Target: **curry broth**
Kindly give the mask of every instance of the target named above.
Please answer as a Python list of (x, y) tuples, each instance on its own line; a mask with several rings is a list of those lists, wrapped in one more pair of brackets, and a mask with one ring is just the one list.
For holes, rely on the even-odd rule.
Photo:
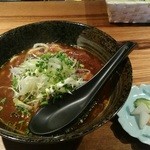
[[(15, 56), (9, 61), (4, 64), (0, 69), (0, 107), (1, 109), (0, 114), (0, 118), (3, 123), (10, 129), (16, 131), (20, 133), (25, 134), (28, 132), (28, 124), (33, 114), (29, 115), (25, 115), (19, 114), (16, 110), (16, 108), (13, 101), (13, 95), (14, 93), (12, 89), (11, 91), (12, 77), (10, 71), (11, 67), (15, 67), (20, 65), (25, 59), (27, 55), (28, 49), (27, 51), (23, 51), (23, 52)], [(76, 59), (80, 62), (85, 66), (85, 68), (89, 69), (93, 75), (97, 73), (103, 65), (102, 61), (97, 57), (85, 50), (84, 49), (70, 46), (62, 45), (58, 45), (62, 47), (64, 50), (64, 51), (67, 55)], [(103, 110), (101, 109), (100, 109), (101, 111)]]

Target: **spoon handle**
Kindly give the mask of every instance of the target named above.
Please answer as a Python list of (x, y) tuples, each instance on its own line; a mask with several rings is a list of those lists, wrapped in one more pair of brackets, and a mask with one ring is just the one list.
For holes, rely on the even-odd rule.
[[(80, 90), (76, 90), (75, 94), (81, 95), (83, 97), (84, 94), (85, 96), (83, 100), (87, 99), (86, 98), (86, 97), (90, 97), (90, 99), (94, 99), (93, 98), (96, 94), (109, 78), (112, 74), (113, 72), (122, 61), (128, 56), (132, 49), (136, 44), (134, 42), (128, 41), (126, 43), (121, 46), (118, 50), (110, 59), (98, 73), (87, 83), (83, 86), (82, 86)], [(89, 98), (88, 101), (90, 101)], [(93, 88), (88, 88), (91, 87)], [(83, 87), (83, 91), (82, 89)]]

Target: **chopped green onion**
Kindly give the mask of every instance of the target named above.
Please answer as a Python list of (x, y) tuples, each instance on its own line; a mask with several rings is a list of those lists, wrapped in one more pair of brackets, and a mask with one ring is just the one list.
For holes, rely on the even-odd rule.
[(16, 107), (24, 114), (31, 111), (35, 106), (37, 107), (48, 104), (49, 99), (51, 98), (55, 99), (60, 96), (64, 93), (70, 93), (76, 88), (80, 86), (86, 82), (76, 73), (78, 69), (84, 69), (84, 65), (79, 63), (77, 60), (70, 57), (65, 53), (63, 51), (55, 52), (50, 52), (51, 51), (48, 52), (36, 57), (28, 56), (24, 62), (17, 67), (11, 68), (12, 80), (12, 88), (15, 94), (14, 95), (13, 100), (15, 104)]

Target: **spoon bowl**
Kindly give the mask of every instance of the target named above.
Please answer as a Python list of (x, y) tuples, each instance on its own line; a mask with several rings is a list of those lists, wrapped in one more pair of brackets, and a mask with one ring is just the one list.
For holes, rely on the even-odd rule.
[(96, 75), (89, 81), (84, 85), (77, 89), (71, 94), (68, 94), (63, 97), (63, 100), (58, 100), (54, 103), (50, 103), (50, 104), (40, 109), (32, 118), (29, 124), (29, 128), (31, 132), (35, 134), (42, 135), (53, 133), (63, 128), (69, 124), (79, 116), (85, 109), (88, 105), (94, 98), (97, 93), (103, 86), (106, 82), (112, 75), (114, 71), (118, 66), (128, 55), (131, 51), (132, 49), (135, 45), (135, 43), (128, 41), (119, 48), (119, 49), (112, 57)]

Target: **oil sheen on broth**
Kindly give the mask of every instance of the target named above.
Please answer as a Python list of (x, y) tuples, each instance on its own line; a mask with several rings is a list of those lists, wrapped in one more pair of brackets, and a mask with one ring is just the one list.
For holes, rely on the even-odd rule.
[[(91, 79), (93, 75), (97, 73), (103, 65), (102, 61), (97, 57), (90, 53), (84, 49), (78, 47), (72, 46), (68, 46), (56, 43), (45, 44), (43, 43), (36, 43), (31, 49), (24, 51), (17, 55), (13, 57), (0, 68), (0, 119), (2, 123), (4, 123), (9, 130), (17, 132), (24, 134), (29, 134), (28, 128), (28, 124), (33, 114), (41, 107), (47, 104), (50, 100), (54, 100), (60, 97), (63, 93), (72, 92), (76, 88)], [(62, 69), (70, 66), (72, 71), (76, 75), (69, 74), (69, 70), (67, 75), (61, 76), (58, 73), (63, 70), (66, 74), (67, 70)], [(45, 77), (47, 82), (56, 82), (57, 87), (53, 86), (49, 87), (45, 87)], [(36, 79), (36, 84), (34, 81), (35, 86), (32, 86), (27, 83), (28, 80), (33, 80)], [(39, 68), (33, 72), (29, 68), (33, 66), (32, 62), (35, 63), (34, 65)], [(54, 77), (55, 75), (54, 81), (50, 81), (49, 75), (52, 71)], [(41, 94), (34, 95), (37, 90), (41, 90)], [(47, 64), (48, 62), (49, 71), (51, 72), (47, 72), (46, 67), (47, 69)], [(42, 75), (42, 71), (46, 71), (45, 72), (46, 77)], [(62, 79), (56, 79), (56, 76), (60, 77)], [(65, 64), (60, 64), (63, 60)], [(26, 87), (30, 89), (22, 89)], [(41, 77), (43, 77), (40, 84)], [(44, 87), (42, 87), (41, 83), (42, 83)], [(30, 90), (33, 93), (29, 93)], [(64, 78), (62, 82), (60, 81)], [(24, 69), (26, 66), (26, 70)], [(20, 73), (22, 76), (20, 77)], [(39, 84), (39, 86), (35, 85)], [(62, 74), (62, 72), (59, 73)]]

